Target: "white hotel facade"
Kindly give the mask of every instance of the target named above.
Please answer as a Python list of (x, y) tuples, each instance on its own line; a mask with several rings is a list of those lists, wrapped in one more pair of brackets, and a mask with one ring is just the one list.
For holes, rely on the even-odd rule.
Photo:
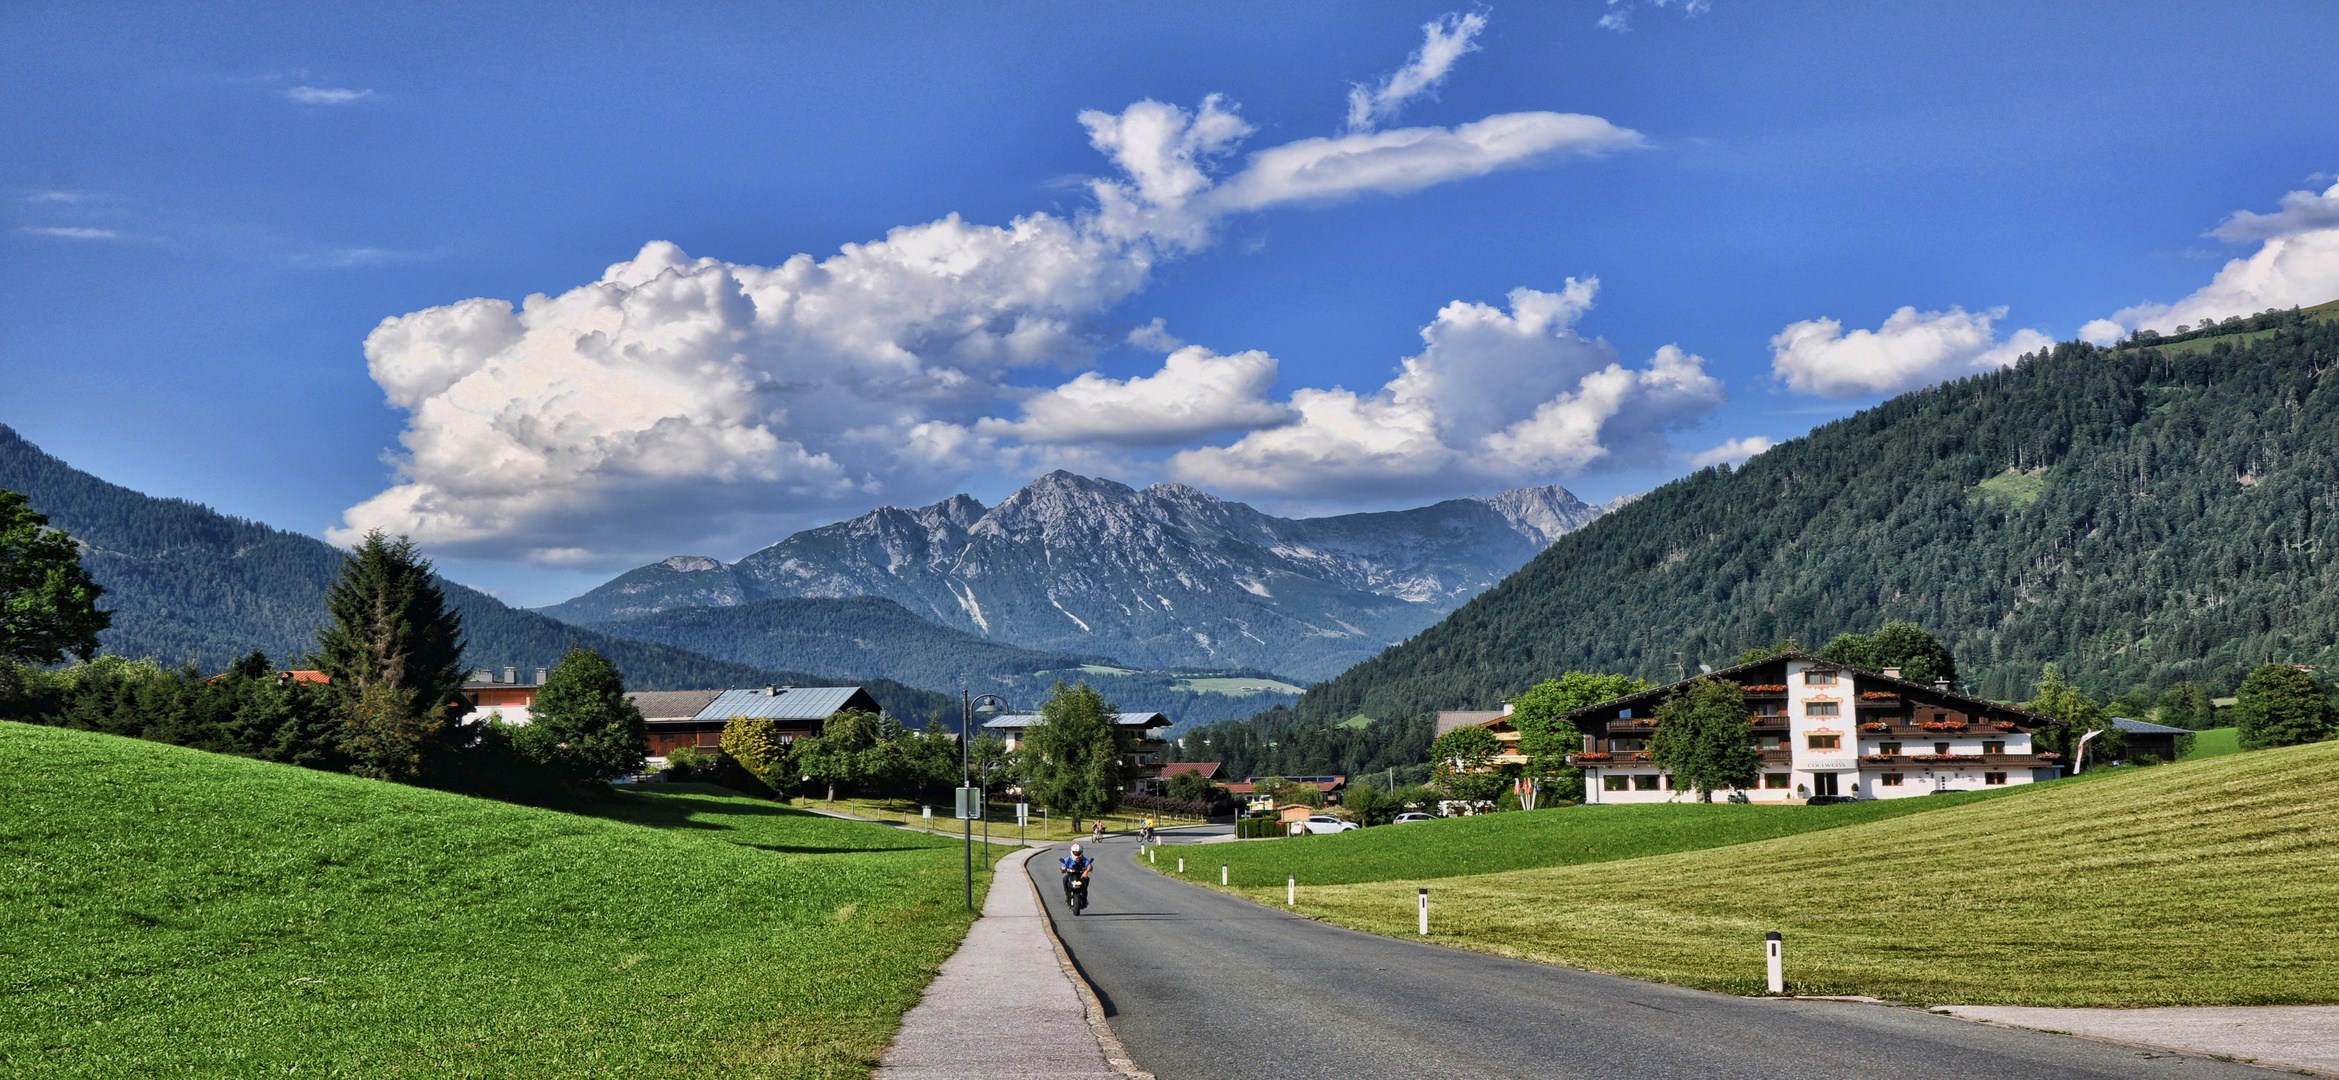
[[(1801, 802), (1811, 797), (1898, 798), (2028, 783), (2062, 775), (2058, 755), (2036, 751), (2032, 731), (2054, 723), (2050, 718), (1952, 692), (1945, 683), (1921, 684), (1900, 678), (1897, 670), (1870, 672), (1791, 652), (1712, 674), (1740, 684), (1754, 715), (1753, 736), (1763, 759), (1755, 785), (1742, 793), (1756, 803)], [(1654, 711), (1685, 683), (1677, 683), (1576, 711), (1568, 716), (1584, 734), (1585, 748), (1569, 761), (1585, 770), (1587, 805), (1695, 800), (1694, 791), (1674, 788), (1671, 776), (1648, 759)], [(1487, 727), (1508, 729), (1499, 719)]]

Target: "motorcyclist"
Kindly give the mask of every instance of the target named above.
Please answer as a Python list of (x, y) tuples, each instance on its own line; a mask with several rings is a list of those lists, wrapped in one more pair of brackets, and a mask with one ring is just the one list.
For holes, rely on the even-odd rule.
[(1082, 845), (1075, 843), (1070, 847), (1070, 853), (1059, 862), (1067, 903), (1071, 903), (1076, 882), (1085, 885), (1093, 873), (1095, 861), (1084, 855)]

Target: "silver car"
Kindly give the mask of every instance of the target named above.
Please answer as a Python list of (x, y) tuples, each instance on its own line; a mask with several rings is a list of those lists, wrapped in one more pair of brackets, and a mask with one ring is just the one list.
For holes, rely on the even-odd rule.
[(1307, 818), (1304, 823), (1307, 832), (1314, 834), (1334, 833), (1358, 829), (1360, 825), (1329, 815), (1314, 815)]
[(1408, 812), (1396, 816), (1391, 823), (1407, 823), (1438, 820), (1436, 815), (1420, 812)]

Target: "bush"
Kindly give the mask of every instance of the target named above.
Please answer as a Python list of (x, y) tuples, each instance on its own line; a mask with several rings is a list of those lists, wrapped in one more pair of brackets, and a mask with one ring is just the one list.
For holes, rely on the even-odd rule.
[(1174, 815), (1205, 818), (1228, 812), (1234, 806), (1231, 799), (1222, 798), (1213, 802), (1177, 798), (1169, 796), (1138, 793), (1124, 795), (1121, 801), (1123, 808), (1160, 815)]
[(716, 755), (705, 754), (699, 748), (692, 746), (683, 746), (670, 751), (665, 755), (666, 763), (665, 777), (671, 782), (692, 782), (703, 777), (710, 779), (715, 766)]
[(1288, 835), (1288, 827), (1276, 817), (1245, 817), (1237, 822), (1236, 835), (1238, 839), (1276, 837)]

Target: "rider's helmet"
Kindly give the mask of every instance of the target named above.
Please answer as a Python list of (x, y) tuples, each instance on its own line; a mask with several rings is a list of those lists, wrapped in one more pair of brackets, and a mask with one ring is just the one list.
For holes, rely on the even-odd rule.
[(1077, 843), (1071, 845), (1070, 852), (1073, 856), (1078, 856), (1082, 854), (1082, 846)]

